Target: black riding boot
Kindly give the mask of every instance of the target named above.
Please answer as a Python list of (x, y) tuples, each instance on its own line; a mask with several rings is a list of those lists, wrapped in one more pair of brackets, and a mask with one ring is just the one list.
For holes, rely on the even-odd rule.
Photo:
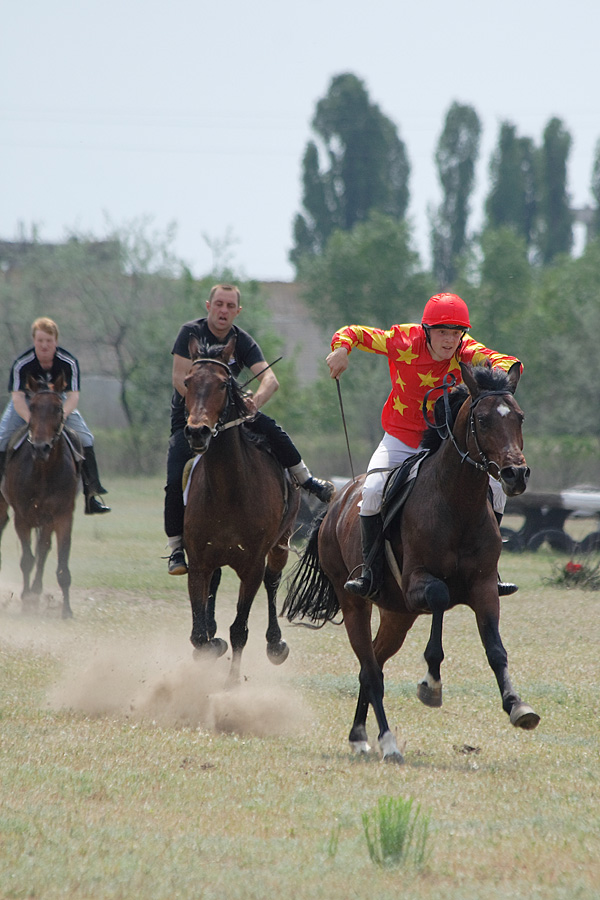
[(346, 582), (344, 586), (346, 590), (353, 594), (369, 599), (374, 598), (379, 591), (383, 580), (384, 564), (384, 553), (383, 524), (380, 514), (370, 516), (359, 516), (361, 535), (363, 559), (363, 570), (361, 575)]
[(3, 451), (0, 451), (0, 483), (3, 477), (6, 465), (7, 450)]
[[(518, 586), (514, 583), (502, 581), (498, 572), (498, 592), (499, 596), (506, 596), (511, 595), (518, 591)], [(495, 511), (494, 512), (499, 528), (503, 518), (503, 514)]]
[(110, 507), (106, 506), (103, 502), (97, 495), (108, 493), (103, 487), (100, 482), (95, 452), (93, 447), (83, 447), (84, 457), (81, 468), (84, 495), (85, 499), (85, 514), (89, 514), (106, 513), (110, 511)]

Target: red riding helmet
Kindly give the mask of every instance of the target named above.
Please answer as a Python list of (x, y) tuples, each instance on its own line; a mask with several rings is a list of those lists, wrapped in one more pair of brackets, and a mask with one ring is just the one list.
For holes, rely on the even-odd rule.
[(470, 329), (469, 312), (466, 304), (457, 294), (447, 293), (442, 293), (433, 296), (427, 302), (424, 309), (422, 320), (422, 325), (426, 327), (458, 327), (466, 329)]

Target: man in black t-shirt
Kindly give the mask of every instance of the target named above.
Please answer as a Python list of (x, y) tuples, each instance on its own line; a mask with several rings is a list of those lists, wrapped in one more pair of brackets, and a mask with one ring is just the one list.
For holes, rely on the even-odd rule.
[(212, 288), (207, 303), (207, 317), (185, 323), (179, 331), (173, 347), (173, 393), (171, 405), (171, 427), (167, 463), (167, 483), (165, 489), (164, 523), (170, 552), (168, 570), (171, 575), (187, 574), (187, 567), (183, 546), (184, 506), (182, 492), (182, 475), (185, 464), (193, 455), (183, 430), (186, 423), (184, 380), (191, 368), (188, 347), (190, 336), (194, 335), (207, 345), (225, 344), (233, 333), (236, 337), (234, 357), (228, 362), (233, 375), (237, 376), (245, 367), (258, 377), (259, 387), (248, 401), (249, 409), (256, 415), (243, 426), (265, 436), (275, 456), (302, 488), (317, 496), (322, 502), (328, 502), (336, 491), (332, 483), (313, 477), (287, 433), (271, 418), (259, 411), (280, 386), (272, 370), (267, 368), (262, 350), (250, 334), (233, 324), (241, 309), (239, 288), (226, 284), (218, 284)]
[(8, 444), (11, 436), (30, 419), (29, 406), (28, 378), (52, 385), (61, 373), (65, 380), (63, 403), (65, 425), (79, 436), (83, 448), (82, 475), (86, 514), (105, 513), (111, 511), (98, 496), (106, 493), (100, 482), (94, 447), (94, 438), (77, 408), (80, 388), (80, 374), (78, 361), (71, 353), (58, 345), (58, 327), (54, 321), (44, 316), (35, 320), (32, 325), (33, 346), (17, 357), (11, 368), (8, 389), (11, 396), (0, 421), (0, 481), (4, 472)]

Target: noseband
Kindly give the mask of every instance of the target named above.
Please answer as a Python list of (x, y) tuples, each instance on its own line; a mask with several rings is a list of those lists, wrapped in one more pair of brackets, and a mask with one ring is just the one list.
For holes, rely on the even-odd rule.
[[(450, 373), (443, 380), (442, 387), (444, 402), (445, 422), (441, 425), (437, 425), (429, 421), (427, 414), (427, 400), (430, 394), (440, 388), (434, 388), (427, 392), (423, 401), (422, 410), (427, 426), (437, 431), (442, 440), (450, 439), (461, 459), (461, 463), (467, 462), (478, 470), (488, 474), (496, 480), (500, 479), (501, 466), (493, 460), (489, 460), (480, 445), (477, 434), (474, 413), (476, 407), (483, 398), (494, 396), (505, 396), (511, 392), (507, 390), (489, 391), (482, 391), (475, 399), (471, 398), (467, 427), (467, 431), (472, 434), (481, 462), (475, 460), (470, 456), (468, 451), (462, 451), (458, 445), (454, 436), (451, 424), (451, 411), (448, 396), (449, 392), (456, 384), (456, 377)], [(498, 474), (494, 475), (490, 470), (490, 466), (495, 466)]]

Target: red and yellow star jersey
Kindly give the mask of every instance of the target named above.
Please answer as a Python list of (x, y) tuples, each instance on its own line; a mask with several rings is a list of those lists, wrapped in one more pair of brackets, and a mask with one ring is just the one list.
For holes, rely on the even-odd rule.
[(497, 353), (466, 335), (456, 354), (449, 360), (435, 361), (431, 356), (423, 327), (417, 324), (397, 324), (386, 330), (356, 325), (345, 326), (335, 333), (331, 341), (332, 350), (344, 345), (349, 352), (355, 347), (365, 351), (387, 356), (392, 385), (392, 389), (383, 408), (381, 421), (385, 431), (411, 447), (418, 448), (425, 426), (422, 411), (422, 404), (426, 393), (433, 388), (440, 387), (440, 392), (435, 391), (429, 396), (427, 406), (430, 411), (441, 392), (441, 386), (444, 378), (449, 372), (455, 376), (458, 384), (462, 381), (459, 361), (476, 365), (488, 360), (495, 366), (507, 371), (518, 360), (514, 357)]

